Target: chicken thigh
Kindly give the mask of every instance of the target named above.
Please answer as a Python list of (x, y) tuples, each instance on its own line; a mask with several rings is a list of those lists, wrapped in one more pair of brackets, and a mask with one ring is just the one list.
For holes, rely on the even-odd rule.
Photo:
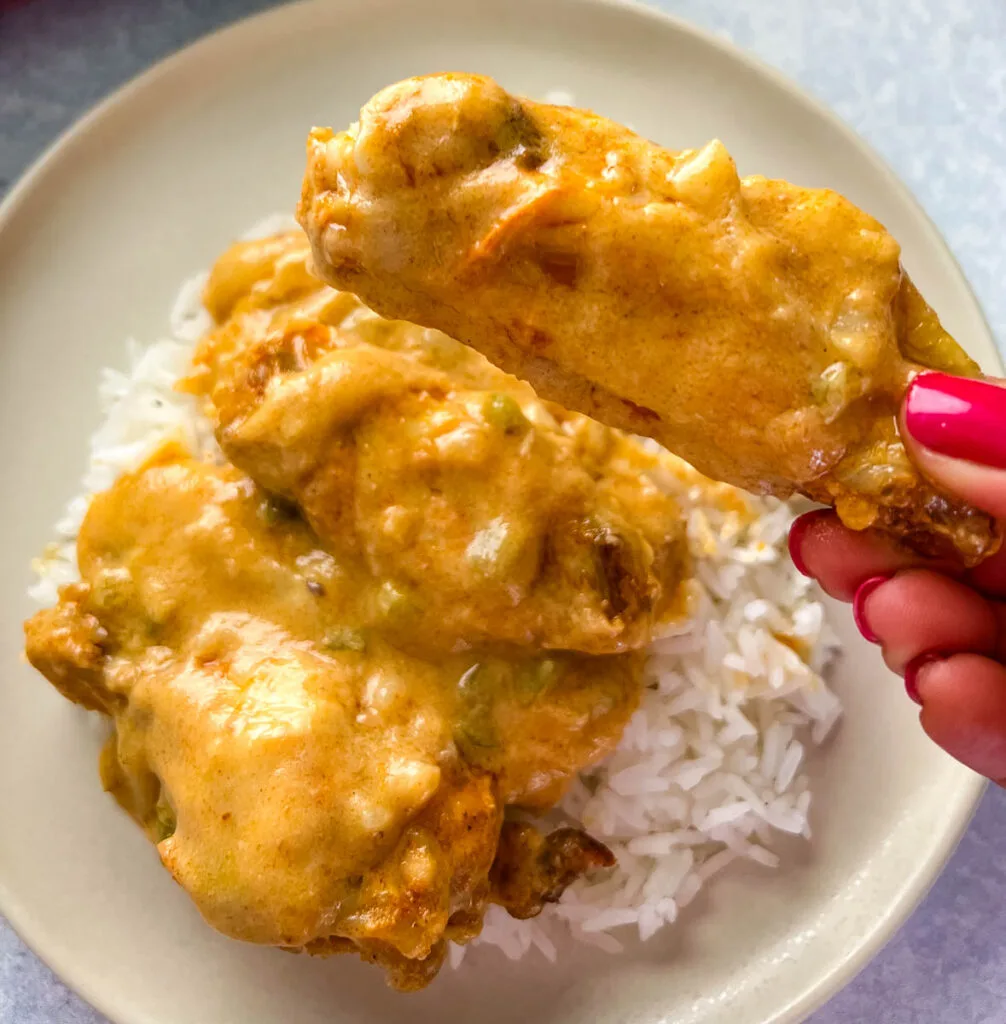
[(785, 497), (797, 492), (831, 505), (852, 528), (881, 527), (928, 553), (956, 552), (971, 565), (995, 550), (1000, 540), (990, 517), (933, 487), (907, 459), (896, 417), (911, 377), (925, 367), (974, 376), (979, 369), (950, 337), (902, 269), (898, 244), (877, 221), (834, 192), (756, 176), (741, 178), (722, 142), (674, 153), (588, 111), (514, 98), (487, 77), (444, 73), (403, 81), (374, 96), (348, 131), (313, 130), (298, 217), (311, 240), (315, 272), (332, 286), (353, 291), (379, 313), (437, 328), (479, 350), (500, 367), (529, 381), (541, 395), (618, 427), (653, 437), (707, 475), (761, 494)]

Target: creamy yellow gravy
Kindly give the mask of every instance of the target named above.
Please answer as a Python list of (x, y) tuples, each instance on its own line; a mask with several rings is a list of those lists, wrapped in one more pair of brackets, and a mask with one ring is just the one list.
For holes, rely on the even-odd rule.
[[(642, 645), (683, 607), (684, 531), (674, 501), (649, 480), (654, 459), (623, 435), (539, 401), (531, 390), (441, 334), (379, 319), (351, 297), (320, 285), (307, 272), (304, 236), (292, 233), (229, 250), (211, 275), (205, 303), (219, 325), (202, 341), (187, 388), (205, 399), (227, 461), (198, 460), (172, 444), (94, 499), (77, 542), (82, 581), (27, 624), (27, 655), (69, 698), (112, 715), (116, 733), (101, 761), (104, 784), (149, 833), (163, 861), (215, 928), (247, 941), (324, 951), (352, 948), (386, 965), (403, 988), (425, 983), (440, 964), (446, 937), (463, 939), (478, 931), (484, 905), (524, 881), (521, 907), (552, 896), (559, 883), (532, 829), (508, 833), (506, 884), (496, 852), (505, 806), (548, 807), (573, 774), (612, 749), (639, 696)], [(588, 847), (567, 837), (565, 878)]]
[(724, 145), (715, 140), (695, 150), (669, 151), (590, 111), (543, 104), (512, 95), (484, 76), (448, 72), (408, 79), (378, 92), (346, 131), (312, 130), (298, 216), (311, 239), (319, 277), (355, 293), (379, 312), (440, 328), (532, 383), (540, 393), (608, 423), (652, 437), (707, 475), (757, 493), (786, 498), (797, 492), (833, 506), (852, 528), (882, 527), (930, 555), (957, 552), (971, 565), (997, 550), (1000, 536), (990, 517), (923, 480), (905, 452), (896, 420), (908, 383), (924, 367), (973, 376), (980, 370), (947, 332), (901, 268), (899, 245), (880, 223), (835, 192), (755, 176), (742, 178)]

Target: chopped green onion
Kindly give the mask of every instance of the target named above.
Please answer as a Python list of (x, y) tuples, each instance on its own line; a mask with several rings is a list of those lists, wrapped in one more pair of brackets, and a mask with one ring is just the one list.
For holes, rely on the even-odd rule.
[(519, 404), (512, 396), (501, 393), (495, 393), (486, 400), (483, 411), (486, 420), (493, 426), (508, 434), (522, 433), (529, 427), (529, 423), (523, 413)]
[(363, 652), (366, 648), (366, 640), (362, 632), (350, 627), (339, 627), (328, 630), (324, 637), (323, 646), (330, 651), (348, 651)]
[(401, 620), (417, 609), (417, 602), (416, 597), (402, 587), (392, 581), (388, 580), (381, 584), (377, 597), (377, 607), (380, 614), (387, 620), (394, 622)]
[(163, 797), (156, 804), (154, 826), (156, 842), (159, 843), (170, 837), (175, 833), (177, 825), (175, 812)]

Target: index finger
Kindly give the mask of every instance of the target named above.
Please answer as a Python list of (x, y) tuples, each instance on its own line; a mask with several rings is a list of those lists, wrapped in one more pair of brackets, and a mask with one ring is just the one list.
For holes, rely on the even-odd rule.
[[(790, 556), (801, 572), (818, 580), (825, 592), (838, 600), (850, 601), (861, 584), (872, 577), (889, 576), (904, 569), (925, 568), (957, 578), (966, 576), (962, 566), (953, 560), (928, 558), (906, 548), (889, 535), (875, 530), (854, 531), (844, 526), (832, 509), (820, 509), (801, 515), (791, 526), (789, 541)], [(1006, 559), (1000, 559), (1001, 584), (1006, 588)]]

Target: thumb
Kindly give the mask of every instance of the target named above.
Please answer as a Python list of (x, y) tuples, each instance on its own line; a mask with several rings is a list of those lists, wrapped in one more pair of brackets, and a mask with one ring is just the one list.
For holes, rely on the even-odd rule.
[(923, 474), (938, 486), (998, 518), (1006, 519), (1006, 381), (991, 378), (970, 379), (930, 371), (916, 376), (907, 391), (902, 410), (902, 434), (909, 456)]

